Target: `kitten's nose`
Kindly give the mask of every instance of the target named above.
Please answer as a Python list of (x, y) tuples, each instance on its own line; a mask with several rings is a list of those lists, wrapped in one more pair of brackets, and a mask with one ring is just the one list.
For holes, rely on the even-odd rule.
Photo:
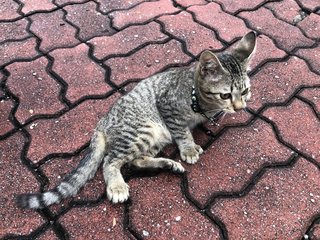
[(240, 101), (236, 101), (238, 102), (234, 102), (233, 105), (234, 110), (237, 111), (243, 110), (245, 107), (245, 105)]

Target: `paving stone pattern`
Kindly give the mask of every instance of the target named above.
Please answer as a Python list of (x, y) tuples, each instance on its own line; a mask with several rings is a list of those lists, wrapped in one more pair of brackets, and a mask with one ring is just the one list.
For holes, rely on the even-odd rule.
[[(320, 0), (255, 0), (249, 1), (213, 0), (1, 0), (0, 5), (0, 227), (0, 239), (204, 239), (262, 239), (320, 239), (320, 7)], [(248, 111), (226, 116), (216, 127), (205, 123), (194, 130), (195, 141), (206, 150), (198, 163), (192, 166), (182, 163), (188, 171), (184, 175), (160, 171), (138, 172), (124, 167), (124, 175), (130, 186), (130, 200), (124, 204), (112, 205), (107, 199), (101, 170), (75, 197), (40, 211), (18, 209), (14, 200), (16, 195), (27, 192), (44, 191), (58, 184), (65, 175), (73, 169), (85, 154), (95, 124), (119, 97), (135, 86), (139, 80), (172, 67), (182, 67), (194, 64), (204, 49), (218, 52), (230, 47), (251, 29), (258, 33), (256, 54), (251, 63), (252, 97)], [(176, 145), (165, 147), (161, 154), (180, 161)]]

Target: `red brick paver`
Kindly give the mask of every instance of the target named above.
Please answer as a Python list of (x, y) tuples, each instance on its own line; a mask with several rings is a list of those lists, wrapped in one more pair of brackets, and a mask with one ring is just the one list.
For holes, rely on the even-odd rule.
[(12, 20), (16, 18), (20, 17), (20, 14), (16, 11), (19, 9), (19, 5), (17, 2), (13, 1), (2, 1), (0, 5), (0, 20)]
[[(185, 41), (187, 45), (187, 49), (195, 56), (201, 53), (205, 49), (210, 49), (215, 50), (220, 49), (224, 46), (217, 40), (214, 32), (206, 28), (199, 25), (192, 20), (192, 15), (186, 12), (182, 12), (176, 15), (166, 15), (158, 19), (163, 22), (165, 26), (166, 31), (175, 36)], [(199, 44), (199, 37), (202, 40)]]
[(153, 2), (145, 2), (135, 7), (128, 10), (124, 10), (112, 12), (110, 15), (112, 17), (113, 21), (113, 25), (117, 28), (122, 28), (130, 24), (135, 24), (140, 23), (140, 24), (158, 16), (165, 14), (170, 14), (175, 13), (179, 11), (179, 9), (175, 8), (171, 0), (159, 0), (161, 1)]
[[(240, 16), (248, 20), (253, 29), (260, 31), (265, 34), (275, 39), (276, 43), (285, 50), (290, 51), (297, 47), (304, 47), (311, 46), (314, 42), (303, 35), (299, 29), (287, 23), (277, 19), (273, 17), (273, 15), (270, 10), (264, 8), (260, 8), (254, 12), (241, 12)], [(267, 17), (270, 21), (265, 21)]]
[[(191, 204), (187, 202), (185, 198), (181, 195), (179, 183), (179, 179), (171, 175), (159, 175), (161, 176), (149, 179), (136, 179), (129, 184), (133, 187), (132, 196), (133, 205), (130, 210), (130, 214), (133, 224), (138, 232), (143, 236), (147, 238), (149, 236), (154, 239), (191, 239), (195, 238), (200, 239), (219, 239), (219, 232), (218, 228), (202, 215), (193, 208)], [(148, 193), (146, 195), (146, 189)]]
[[(276, 137), (272, 131), (271, 126), (261, 121), (256, 121), (250, 128), (246, 127), (230, 129), (226, 132), (207, 149), (199, 164), (195, 166), (187, 167), (190, 172), (189, 177), (189, 186), (190, 192), (197, 200), (203, 204), (207, 201), (212, 194), (219, 192), (239, 192), (252, 177), (255, 172), (260, 169), (263, 165), (286, 161), (290, 156), (290, 150), (281, 145), (277, 142)], [(258, 145), (250, 139), (254, 139), (261, 144)]]
[[(116, 83), (120, 85), (127, 79), (140, 79), (145, 78), (159, 71), (168, 65), (186, 63), (191, 60), (187, 55), (183, 53), (181, 48), (181, 44), (175, 40), (171, 40), (171, 41), (162, 45), (158, 44), (149, 45), (141, 50), (130, 56), (129, 57), (113, 58), (105, 62), (111, 69), (112, 73), (110, 79)], [(145, 66), (143, 71), (141, 71), (140, 65)], [(130, 65), (130, 72), (128, 70)]]
[(96, 58), (101, 59), (114, 55), (126, 54), (133, 50), (150, 42), (162, 41), (168, 38), (167, 36), (161, 33), (159, 24), (152, 22), (142, 26), (132, 26), (127, 28), (122, 31), (111, 36), (106, 36), (98, 37), (94, 38), (89, 41), (94, 47), (93, 54)]
[(0, 60), (0, 65), (4, 65), (9, 63), (12, 62), (23, 59), (30, 59), (36, 57), (38, 54), (36, 50), (37, 45), (36, 40), (35, 38), (28, 38), (28, 39), (20, 41), (6, 42), (1, 44), (0, 49), (0, 56), (3, 56)]
[(224, 0), (217, 0), (216, 2), (220, 3), (226, 11), (231, 13), (235, 13), (239, 11), (247, 10), (251, 10), (268, 1), (260, 0), (246, 1), (242, 1)]
[[(64, 9), (67, 11), (66, 19), (68, 20), (79, 28), (79, 37), (84, 40), (87, 40), (93, 37), (98, 36), (106, 35), (110, 35), (115, 32), (110, 26), (110, 19), (106, 15), (102, 15), (101, 13), (96, 11), (97, 5), (92, 2), (82, 4), (66, 6)], [(88, 17), (83, 18), (84, 14)]]
[(301, 49), (300, 49), (295, 53), (300, 57), (301, 57), (307, 61), (311, 66), (313, 70), (319, 74), (320, 74), (320, 46), (319, 46), (315, 48)]
[[(0, 239), (40, 239), (44, 240), (85, 239), (179, 239), (220, 240), (257, 239), (261, 240), (280, 239), (320, 239), (320, 170), (320, 69), (319, 0), (261, 0), (243, 1), (221, 0), (88, 0), (1, 0), (0, 5), (0, 217)], [(40, 211), (19, 209), (14, 201), (17, 194), (53, 189), (76, 166), (88, 151), (87, 146), (96, 123), (120, 96), (131, 90), (142, 79), (165, 69), (195, 65), (200, 53), (207, 48), (217, 52), (230, 49), (246, 33), (253, 30), (257, 32), (257, 47), (249, 69), (252, 95), (247, 110), (224, 116), (217, 125), (207, 123), (194, 129), (194, 139), (205, 151), (195, 166), (181, 162), (186, 170), (185, 174), (158, 171), (142, 172), (124, 167), (123, 174), (130, 187), (130, 201), (115, 206), (108, 201), (102, 169), (73, 197)], [(181, 161), (176, 145), (172, 143), (159, 154)]]
[(100, 95), (105, 93), (112, 89), (104, 80), (105, 72), (103, 68), (89, 58), (88, 55), (89, 48), (86, 44), (81, 44), (73, 48), (67, 49), (58, 49), (51, 52), (50, 55), (56, 59), (53, 64), (52, 69), (55, 72), (64, 79), (68, 85), (66, 96), (70, 101), (74, 102), (78, 100), (82, 97), (89, 95)]
[(14, 63), (8, 66), (7, 69), (11, 74), (7, 80), (7, 87), (21, 100), (15, 115), (17, 120), (23, 123), (32, 116), (44, 114), (53, 114), (64, 108), (63, 104), (59, 100), (59, 94), (61, 90), (61, 86), (47, 73), (46, 69), (48, 65), (48, 60), (44, 57), (42, 57), (30, 62), (22, 62)]
[[(235, 38), (243, 36), (246, 32), (250, 31), (246, 27), (245, 23), (240, 19), (224, 12), (221, 8), (217, 3), (211, 3), (206, 5), (200, 6), (193, 6), (187, 9), (194, 13), (197, 20), (209, 26), (218, 31), (220, 37), (229, 42), (235, 39)], [(234, 26), (233, 31), (230, 31), (230, 26)]]
[(55, 48), (60, 47), (65, 47), (79, 43), (79, 40), (75, 39), (76, 29), (69, 24), (65, 22), (63, 18), (65, 14), (60, 10), (50, 13), (42, 13), (36, 14), (31, 16), (32, 22), (30, 29), (33, 33), (37, 35), (41, 40), (40, 49), (46, 52)]
[[(273, 63), (269, 63), (262, 68), (252, 79), (252, 88), (255, 89), (252, 95), (250, 107), (257, 109), (266, 103), (283, 102), (289, 98), (300, 85), (308, 85), (312, 86), (318, 84), (320, 84), (320, 80), (319, 76), (309, 71), (307, 64), (302, 60), (296, 57), (291, 57), (285, 62)], [(269, 82), (271, 84), (266, 85), (265, 82)]]
[(26, 167), (21, 164), (20, 156), (24, 143), (24, 138), (21, 133), (17, 133), (8, 138), (7, 140), (0, 143), (1, 161), (5, 161), (6, 167), (2, 163), (0, 168), (1, 192), (0, 201), (1, 203), (0, 208), (2, 221), (0, 223), (0, 238), (3, 238), (6, 234), (27, 235), (38, 227), (39, 225), (44, 223), (44, 219), (37, 213), (17, 208), (15, 201), (15, 195), (31, 191), (39, 191), (38, 184), (35, 177), (28, 171)]
[(10, 122), (9, 117), (10, 114), (14, 105), (12, 101), (9, 99), (2, 99), (4, 100), (0, 100), (1, 111), (0, 112), (0, 135), (3, 135), (8, 132), (14, 127), (12, 123)]
[[(298, 100), (296, 100), (287, 107), (277, 107), (268, 109), (268, 110), (262, 114), (267, 117), (275, 123), (278, 128), (283, 139), (293, 145), (299, 150), (309, 155), (320, 163), (320, 148), (319, 150), (320, 141), (319, 137), (320, 131), (320, 125), (319, 120), (314, 113), (307, 104), (302, 102)], [(291, 131), (287, 128), (288, 124), (296, 131)], [(306, 133), (308, 137), (306, 139)]]
[(58, 7), (52, 3), (52, 0), (20, 0), (20, 2), (24, 4), (24, 5), (21, 11), (25, 14), (38, 11), (49, 11)]
[(293, 168), (268, 170), (247, 195), (241, 198), (223, 199), (218, 201), (211, 210), (213, 214), (219, 217), (226, 224), (229, 234), (229, 239), (244, 239), (248, 238), (257, 239), (285, 239), (289, 237), (292, 239), (301, 239), (307, 229), (311, 217), (318, 207), (320, 199), (320, 183), (319, 181), (320, 173), (318, 168), (309, 162), (300, 158)]
[(23, 19), (13, 22), (0, 23), (0, 42), (6, 41), (17, 40), (25, 38), (31, 35), (28, 33), (26, 28), (28, 23), (29, 22), (24, 19)]
[(307, 8), (308, 10), (313, 11), (317, 9), (319, 9), (320, 4), (320, 0), (300, 0), (301, 3), (303, 7)]
[(43, 119), (35, 121), (27, 126), (28, 130), (32, 137), (32, 139), (29, 150), (27, 155), (33, 162), (37, 162), (43, 158), (49, 153), (55, 153), (72, 152), (84, 145), (90, 138), (94, 127), (98, 121), (108, 109), (113, 102), (120, 96), (115, 95), (106, 100), (96, 100), (98, 101), (90, 100), (86, 101), (59, 118), (46, 120)]
[(315, 38), (320, 39), (320, 15), (311, 13), (313, 14), (308, 16), (302, 21), (298, 24), (298, 26), (305, 30), (307, 36), (311, 38)]
[(289, 23), (293, 23), (293, 22), (297, 15), (300, 15), (299, 11), (301, 10), (299, 6), (295, 0), (286, 0), (282, 1), (276, 2), (271, 2), (265, 5), (268, 9), (271, 9), (276, 16), (280, 19), (288, 22)]

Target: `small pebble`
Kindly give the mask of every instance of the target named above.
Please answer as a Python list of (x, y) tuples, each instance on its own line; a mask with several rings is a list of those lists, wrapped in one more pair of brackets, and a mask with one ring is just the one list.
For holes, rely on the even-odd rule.
[(148, 237), (149, 236), (149, 232), (144, 230), (142, 231), (143, 235), (143, 236)]

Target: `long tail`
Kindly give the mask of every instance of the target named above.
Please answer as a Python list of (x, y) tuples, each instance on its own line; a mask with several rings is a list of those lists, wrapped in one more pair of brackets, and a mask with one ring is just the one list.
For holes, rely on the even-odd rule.
[(100, 132), (95, 132), (90, 144), (91, 152), (82, 159), (77, 167), (69, 174), (65, 178), (58, 186), (53, 189), (43, 193), (38, 193), (24, 194), (17, 196), (17, 202), (18, 206), (22, 208), (37, 209), (41, 209), (51, 205), (55, 203), (59, 203), (63, 199), (72, 196), (76, 195), (80, 188), (85, 185), (85, 183), (93, 177), (102, 161), (106, 150), (106, 140), (104, 134)]

